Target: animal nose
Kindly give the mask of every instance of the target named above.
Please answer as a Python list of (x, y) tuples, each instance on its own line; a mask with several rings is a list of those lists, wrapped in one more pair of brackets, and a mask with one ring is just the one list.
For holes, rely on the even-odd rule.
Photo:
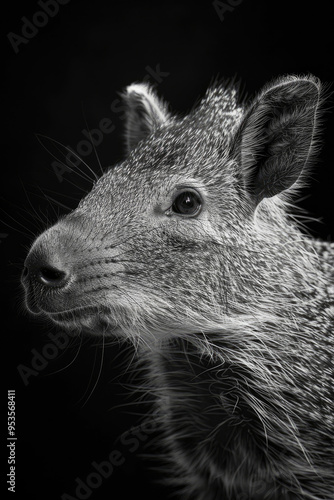
[(23, 279), (30, 278), (36, 281), (45, 286), (50, 287), (63, 287), (67, 283), (68, 279), (68, 275), (66, 272), (46, 264), (36, 267), (28, 266), (24, 266), (23, 274), (22, 275)]
[(70, 278), (70, 273), (61, 264), (58, 259), (57, 263), (52, 262), (52, 259), (48, 259), (40, 254), (41, 253), (32, 251), (28, 256), (25, 263), (22, 275), (22, 281), (24, 282), (28, 280), (40, 284), (47, 288), (63, 288), (68, 282)]

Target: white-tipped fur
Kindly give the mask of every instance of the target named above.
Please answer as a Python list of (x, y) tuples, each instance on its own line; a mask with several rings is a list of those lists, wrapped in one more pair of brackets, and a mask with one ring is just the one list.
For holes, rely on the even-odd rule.
[(166, 106), (157, 97), (148, 84), (140, 83), (136, 83), (127, 87), (125, 92), (123, 98), (127, 105), (126, 136), (126, 143), (128, 153), (136, 146), (138, 142), (146, 137), (149, 133), (169, 120), (169, 115)]

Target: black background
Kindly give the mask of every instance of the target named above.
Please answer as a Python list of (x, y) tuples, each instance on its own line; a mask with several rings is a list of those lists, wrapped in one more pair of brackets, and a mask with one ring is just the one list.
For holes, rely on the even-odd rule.
[[(273, 77), (288, 73), (301, 74), (312, 73), (329, 85), (333, 80), (333, 41), (330, 2), (242, 1), (220, 19), (211, 1), (125, 2), (71, 0), (25, 44), (20, 44), (17, 55), (7, 37), (9, 31), (21, 36), (24, 15), (29, 21), (41, 8), (36, 1), (15, 2), (2, 7), (3, 29), (3, 48), (6, 58), (2, 124), (6, 138), (1, 173), (1, 199), (4, 207), (0, 217), (3, 337), (5, 344), (2, 354), (7, 389), (16, 389), (17, 439), (16, 449), (17, 470), (16, 498), (59, 499), (65, 492), (75, 497), (75, 477), (85, 480), (93, 470), (91, 463), (106, 460), (111, 450), (119, 448), (127, 459), (89, 497), (93, 499), (126, 499), (141, 495), (148, 499), (165, 498), (168, 489), (154, 484), (159, 474), (150, 471), (139, 455), (146, 452), (143, 442), (134, 453), (118, 443), (119, 436), (141, 421), (137, 414), (146, 410), (130, 404), (133, 398), (126, 384), (132, 380), (121, 364), (132, 355), (130, 347), (109, 346), (104, 351), (92, 340), (72, 339), (71, 344), (25, 385), (16, 368), (20, 364), (31, 366), (32, 348), (40, 353), (49, 339), (50, 327), (36, 321), (24, 313), (19, 279), (25, 255), (35, 235), (66, 210), (62, 205), (73, 208), (91, 184), (75, 173), (65, 172), (61, 183), (52, 167), (53, 154), (62, 161), (62, 153), (46, 138), (38, 140), (37, 133), (74, 148), (83, 138), (82, 129), (95, 129), (102, 118), (109, 118), (116, 127), (97, 148), (99, 163), (94, 153), (84, 158), (94, 172), (120, 160), (123, 154), (122, 112), (109, 108), (127, 84), (143, 80), (151, 69), (165, 73), (157, 80), (151, 76), (150, 80), (176, 111), (186, 113), (201, 96), (214, 77), (238, 77), (242, 88), (251, 96)], [(325, 106), (323, 144), (308, 186), (301, 194), (298, 204), (322, 221), (307, 224), (313, 236), (334, 240), (333, 211), (334, 176), (333, 161), (333, 98)], [(79, 171), (88, 176), (90, 171), (81, 164)], [(153, 434), (145, 437), (146, 443), (153, 439)], [(52, 204), (46, 196), (58, 201)]]

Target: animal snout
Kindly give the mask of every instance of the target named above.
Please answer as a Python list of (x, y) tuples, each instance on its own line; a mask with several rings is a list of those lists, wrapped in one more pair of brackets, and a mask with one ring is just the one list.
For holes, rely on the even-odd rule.
[(30, 280), (39, 284), (47, 288), (63, 288), (68, 282), (70, 277), (70, 273), (61, 263), (53, 264), (52, 259), (45, 258), (36, 258), (33, 251), (26, 259), (22, 275), (22, 280)]
[(70, 286), (74, 279), (73, 265), (69, 263), (72, 261), (68, 247), (71, 246), (69, 241), (65, 238), (60, 230), (51, 228), (40, 236), (34, 243), (25, 261), (23, 270), (21, 276), (21, 280), (25, 293), (25, 299), (26, 307), (33, 313), (38, 313), (42, 311), (56, 312), (67, 307), (65, 302), (68, 297)]
[(40, 236), (33, 245), (25, 261), (21, 279), (26, 288), (32, 287), (44, 292), (53, 289), (61, 289), (65, 287), (73, 277), (73, 267), (69, 262), (71, 259), (69, 248), (73, 248), (73, 243), (68, 240), (67, 233), (55, 228), (51, 228)]

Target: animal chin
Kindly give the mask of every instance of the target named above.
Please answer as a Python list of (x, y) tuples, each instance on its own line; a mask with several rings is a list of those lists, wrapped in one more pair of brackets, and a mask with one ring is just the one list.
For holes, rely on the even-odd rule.
[(49, 312), (43, 311), (43, 314), (49, 318), (52, 322), (65, 329), (74, 332), (82, 332), (94, 335), (112, 335), (120, 333), (116, 325), (111, 321), (109, 317), (107, 319), (105, 314), (98, 312), (97, 308), (78, 308), (57, 312)]

